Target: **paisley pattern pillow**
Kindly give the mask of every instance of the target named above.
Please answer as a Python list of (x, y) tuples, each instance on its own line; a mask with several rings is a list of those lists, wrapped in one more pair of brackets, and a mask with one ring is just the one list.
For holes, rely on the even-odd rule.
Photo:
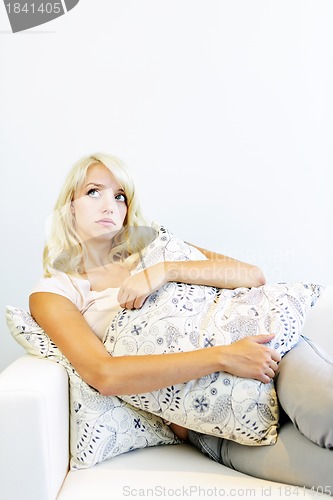
[[(250, 335), (277, 333), (271, 344), (282, 356), (297, 343), (307, 313), (320, 294), (321, 286), (302, 283), (267, 285), (256, 288), (241, 288), (230, 290), (180, 283), (168, 283), (151, 295), (141, 309), (120, 311), (108, 328), (103, 344), (113, 356), (168, 353), (193, 350), (216, 345), (226, 345)], [(247, 445), (269, 445), (275, 443), (277, 437), (278, 417), (278, 405), (273, 380), (268, 384), (219, 372), (196, 380), (144, 394), (120, 397), (136, 407), (148, 411), (198, 432), (220, 436)], [(201, 252), (175, 237), (164, 228), (160, 228), (158, 238), (146, 248), (136, 272), (164, 260), (192, 260), (205, 258)]]
[(85, 383), (56, 346), (28, 313), (22, 310), (8, 306), (6, 313), (8, 327), (14, 338), (29, 354), (52, 360), (64, 366), (68, 372), (70, 384), (70, 441), (71, 469), (79, 469), (88, 468), (104, 460), (134, 449), (164, 444), (172, 444), (179, 443), (178, 439), (160, 417), (156, 416), (141, 409), (134, 408), (129, 404), (113, 396), (103, 396), (90, 386)]

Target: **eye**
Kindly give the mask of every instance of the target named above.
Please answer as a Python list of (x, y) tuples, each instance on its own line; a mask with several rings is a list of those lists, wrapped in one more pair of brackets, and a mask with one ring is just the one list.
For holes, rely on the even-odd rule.
[(121, 202), (126, 203), (127, 201), (126, 195), (122, 193), (118, 193), (115, 197), (115, 199)]
[(99, 198), (101, 195), (99, 190), (95, 188), (91, 188), (87, 193), (87, 195), (93, 198)]

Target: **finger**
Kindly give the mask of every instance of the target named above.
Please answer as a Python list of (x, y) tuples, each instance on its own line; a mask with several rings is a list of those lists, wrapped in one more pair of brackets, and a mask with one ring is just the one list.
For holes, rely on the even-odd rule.
[(137, 309), (142, 307), (145, 301), (148, 296), (149, 295), (144, 295), (146, 296), (142, 296), (135, 299), (134, 304), (134, 308), (138, 308)]
[(256, 342), (262, 344), (262, 343), (266, 343), (272, 340), (275, 336), (275, 334), (261, 334), (263, 335), (258, 335), (251, 338)]
[(264, 369), (263, 376), (263, 381), (266, 383), (268, 383), (275, 378), (276, 372), (277, 371), (273, 368), (275, 367), (268, 366)]
[(271, 379), (273, 379), (275, 376), (275, 371), (271, 368), (269, 367), (266, 371), (265, 375), (266, 375)]
[(119, 304), (121, 308), (126, 308), (126, 299), (120, 299), (122, 300), (118, 300)]
[(121, 307), (125, 307), (124, 306), (126, 302), (126, 300), (124, 296), (124, 293), (121, 287), (118, 292), (117, 299), (118, 302)]
[(273, 361), (270, 365), (270, 367), (274, 372), (275, 373), (278, 369), (278, 363), (274, 362)]
[(129, 309), (133, 308), (133, 302), (128, 295), (124, 295), (124, 293), (122, 297), (120, 297), (119, 304), (120, 302), (120, 307), (124, 308)]
[(268, 375), (264, 374), (260, 377), (260, 379), (259, 380), (265, 384), (267, 384), (271, 382), (271, 378)]
[(125, 305), (125, 308), (128, 309), (132, 309), (136, 308), (134, 306), (134, 301), (132, 300), (128, 300)]
[(272, 349), (271, 352), (271, 356), (273, 360), (277, 363), (279, 363), (281, 360), (281, 356), (276, 350)]

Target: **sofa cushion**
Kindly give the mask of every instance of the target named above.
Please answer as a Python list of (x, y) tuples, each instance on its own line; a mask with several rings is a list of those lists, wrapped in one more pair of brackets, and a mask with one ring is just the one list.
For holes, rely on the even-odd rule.
[(134, 449), (163, 444), (174, 444), (180, 442), (161, 418), (143, 410), (135, 408), (117, 397), (111, 396), (103, 396), (83, 381), (73, 367), (43, 330), (26, 311), (8, 306), (6, 312), (7, 323), (10, 331), (17, 342), (31, 355), (49, 359), (64, 366), (69, 376), (70, 388), (70, 441), (71, 469), (81, 469), (90, 467), (107, 459)]

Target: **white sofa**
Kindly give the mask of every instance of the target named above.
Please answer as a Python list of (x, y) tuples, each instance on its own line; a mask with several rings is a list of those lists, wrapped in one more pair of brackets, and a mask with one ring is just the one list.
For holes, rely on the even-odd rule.
[[(310, 491), (262, 480), (244, 475), (214, 462), (187, 444), (162, 446), (132, 451), (104, 462), (92, 468), (78, 471), (68, 471), (69, 456), (68, 449), (68, 381), (65, 368), (50, 361), (26, 355), (18, 359), (0, 374), (0, 500), (9, 500), (112, 500), (131, 498), (170, 498), (174, 497), (198, 499), (204, 498), (235, 497), (269, 498), (273, 499), (290, 498), (313, 498), (321, 495)], [(328, 287), (311, 312), (304, 327), (303, 333), (315, 341), (333, 355), (333, 287)]]

